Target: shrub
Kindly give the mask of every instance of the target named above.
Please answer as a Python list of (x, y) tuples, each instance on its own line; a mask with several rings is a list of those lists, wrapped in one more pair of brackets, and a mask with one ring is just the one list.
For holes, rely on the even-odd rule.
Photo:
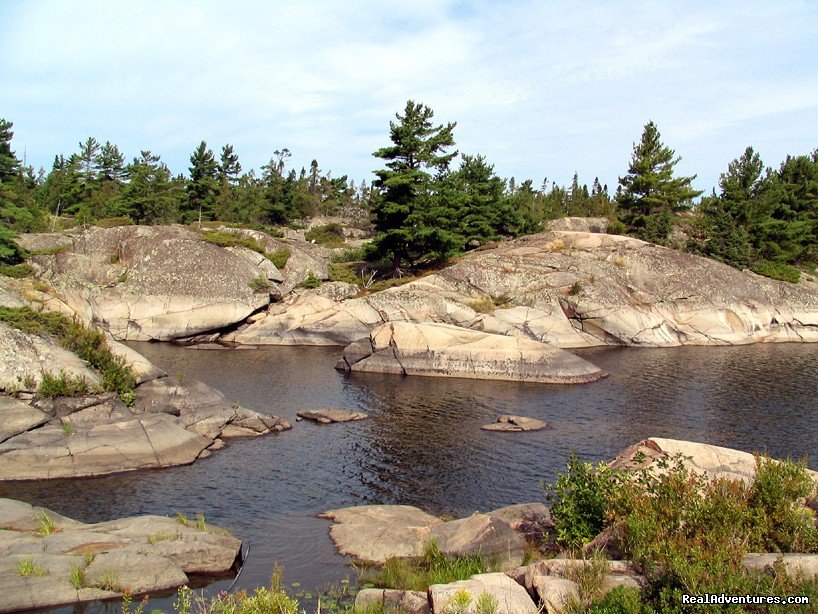
[[(88, 363), (102, 375), (102, 389), (122, 394), (133, 390), (136, 384), (135, 375), (123, 358), (114, 354), (109, 347), (102, 332), (97, 330), (87, 328), (80, 323), (61, 314), (49, 312), (36, 312), (27, 307), (15, 308), (0, 306), (0, 321), (29, 334), (49, 334), (56, 338), (60, 345), (76, 354)], [(71, 386), (69, 381), (47, 383), (60, 386), (64, 384)]]
[(251, 279), (249, 283), (249, 287), (256, 293), (266, 291), (270, 289), (270, 284), (269, 280), (265, 277), (261, 275), (258, 275)]
[(656, 611), (647, 604), (643, 603), (641, 593), (638, 589), (620, 586), (618, 586), (603, 596), (598, 598), (590, 603), (585, 611), (589, 614), (652, 614)]
[(557, 540), (562, 544), (569, 547), (578, 548), (595, 537), (605, 527), (607, 506), (617, 485), (607, 464), (600, 463), (595, 469), (591, 463), (579, 460), (578, 455), (574, 452), (570, 455), (567, 465), (567, 474), (559, 475), (555, 484), (547, 488), (547, 497), (552, 503), (551, 511), (557, 534)]
[(291, 250), (285, 247), (283, 247), (275, 250), (271, 253), (266, 256), (278, 269), (283, 269), (286, 265), (291, 255)]
[(319, 287), (322, 281), (316, 277), (312, 271), (309, 271), (307, 276), (303, 282), (302, 280), (301, 287), (308, 289), (313, 289)]
[(468, 306), (474, 310), (475, 312), (487, 314), (493, 313), (495, 309), (495, 305), (490, 297), (484, 297), (469, 302)]
[(365, 259), (364, 248), (362, 247), (349, 247), (333, 252), (330, 256), (330, 262), (335, 263), (345, 263), (361, 261)]
[(801, 274), (798, 269), (790, 265), (782, 263), (761, 260), (756, 262), (751, 266), (751, 270), (756, 273), (773, 279), (793, 283), (798, 283)]
[(359, 285), (362, 285), (362, 280), (350, 267), (343, 264), (333, 263), (328, 264), (328, 276), (330, 281), (336, 281)]
[(256, 239), (236, 233), (213, 230), (205, 230), (201, 233), (204, 241), (223, 247), (233, 247), (238, 246), (247, 248), (257, 252), (263, 255), (266, 253), (264, 247), (257, 242)]
[(337, 223), (329, 223), (324, 225), (313, 227), (305, 233), (306, 240), (321, 244), (332, 248), (341, 247), (345, 244), (344, 240), (343, 227)]
[(69, 397), (81, 396), (87, 394), (89, 388), (87, 380), (82, 375), (69, 375), (62, 369), (58, 375), (53, 375), (49, 372), (44, 372), (37, 392), (43, 397), (52, 398), (64, 396)]
[(4, 264), (0, 264), (0, 275), (4, 275), (8, 277), (19, 279), (27, 277), (33, 274), (34, 270), (28, 263), (21, 263), (12, 265)]
[(579, 294), (582, 290), (582, 287), (579, 281), (575, 281), (570, 288), (569, 293), (571, 296), (575, 296)]

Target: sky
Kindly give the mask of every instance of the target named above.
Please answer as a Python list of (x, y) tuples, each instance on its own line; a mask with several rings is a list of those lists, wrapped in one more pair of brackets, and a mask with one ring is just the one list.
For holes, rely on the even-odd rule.
[(32, 166), (50, 168), (55, 155), (78, 152), (78, 143), (90, 136), (117, 144), (129, 161), (145, 148), (160, 156), (174, 173), (187, 173), (190, 155), (202, 139), (218, 154), (225, 143), (232, 143), (245, 171), (266, 164), (277, 149), (291, 150), (290, 166), (299, 170), (317, 158), (321, 170), (369, 182), (380, 163), (371, 153), (389, 144), (389, 125), (410, 99), (430, 106), (438, 123), (457, 122), (454, 135), (459, 152), (484, 155), (500, 176), (570, 184), (574, 172), (589, 186), (596, 176), (613, 190), (626, 171), (634, 146), (649, 119), (657, 123), (663, 142), (681, 156), (677, 174), (698, 176), (693, 185), (709, 193), (731, 161), (752, 145), (768, 166), (777, 167), (786, 155), (808, 154), (818, 145), (818, 1), (557, 2), (545, 1), (318, 0), (101, 2), (0, 0), (0, 117), (14, 123), (13, 149)]

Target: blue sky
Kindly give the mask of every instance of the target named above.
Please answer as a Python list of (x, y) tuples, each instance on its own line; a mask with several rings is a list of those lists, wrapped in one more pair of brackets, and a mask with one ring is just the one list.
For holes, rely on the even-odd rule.
[(63, 2), (2, 0), (0, 28), (0, 116), (14, 123), (16, 153), (33, 165), (49, 168), (55, 154), (71, 154), (87, 136), (118, 144), (129, 160), (145, 148), (159, 154), (174, 172), (187, 172), (188, 157), (202, 139), (215, 151), (232, 142), (245, 170), (265, 164), (276, 149), (289, 148), (297, 170), (316, 157), (322, 170), (368, 180), (379, 163), (370, 153), (388, 143), (388, 123), (410, 98), (432, 107), (439, 122), (456, 121), (455, 138), (460, 152), (484, 154), (502, 176), (569, 183), (575, 170), (588, 185), (596, 175), (613, 189), (627, 168), (633, 146), (648, 119), (657, 123), (665, 143), (682, 156), (679, 173), (699, 175), (694, 185), (709, 191), (730, 162), (752, 144), (768, 165), (777, 166), (787, 154), (807, 154), (818, 146), (818, 12), (817, 2), (588, 2), (506, 1), (502, 2), (282, 1), (256, 2)]

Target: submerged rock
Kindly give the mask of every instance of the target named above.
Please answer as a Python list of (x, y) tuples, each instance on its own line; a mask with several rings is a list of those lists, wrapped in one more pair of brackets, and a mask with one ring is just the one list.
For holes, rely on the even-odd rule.
[(549, 383), (585, 383), (605, 377), (605, 373), (590, 363), (568, 352), (540, 342), (467, 330), (456, 326), (440, 324), (416, 324), (405, 322), (393, 322), (372, 330), (370, 337), (347, 346), (336, 368), (349, 371), (482, 379), (492, 379)]
[(0, 559), (0, 612), (52, 607), (120, 597), (126, 593), (135, 596), (175, 589), (189, 583), (189, 574), (211, 576), (229, 573), (235, 566), (240, 553), (241, 541), (223, 533), (204, 530), (162, 516), (144, 516), (94, 524), (86, 524), (62, 517), (54, 512), (9, 499), (0, 500), (0, 551), (6, 553)]
[(368, 417), (367, 413), (338, 409), (325, 408), (327, 409), (305, 410), (297, 412), (297, 417), (316, 422), (320, 424), (340, 423), (352, 421), (362, 420)]
[(495, 423), (488, 424), (481, 427), (483, 430), (508, 432), (537, 431), (546, 428), (547, 422), (540, 420), (523, 416), (507, 415), (503, 415), (498, 417)]

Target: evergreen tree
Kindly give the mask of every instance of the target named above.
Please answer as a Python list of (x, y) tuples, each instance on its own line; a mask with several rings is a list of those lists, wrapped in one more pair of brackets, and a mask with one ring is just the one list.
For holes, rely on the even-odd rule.
[(232, 144), (225, 144), (222, 149), (218, 170), (219, 178), (224, 179), (232, 185), (237, 185), (242, 169), (238, 156), (234, 151)]
[(670, 233), (672, 224), (671, 213), (688, 208), (693, 198), (699, 196), (702, 192), (693, 189), (691, 184), (695, 177), (673, 177), (674, 168), (681, 158), (675, 156), (675, 152), (660, 141), (660, 134), (655, 124), (651, 121), (645, 126), (640, 143), (635, 144), (631, 161), (627, 174), (619, 179), (621, 190), (617, 195), (617, 201), (619, 208), (619, 216), (630, 232), (647, 241), (660, 242), (664, 241)]
[(16, 263), (22, 260), (25, 253), (14, 241), (16, 235), (12, 228), (19, 226), (26, 221), (27, 210), (19, 206), (17, 202), (17, 190), (21, 163), (16, 157), (11, 147), (11, 141), (13, 137), (12, 123), (0, 118), (0, 263)]
[(100, 147), (99, 152), (95, 159), (96, 167), (98, 168), (100, 180), (104, 182), (113, 182), (118, 184), (122, 183), (126, 175), (125, 170), (125, 159), (117, 146), (108, 141)]
[(177, 212), (184, 193), (172, 179), (171, 173), (165, 164), (161, 162), (160, 157), (144, 150), (126, 168), (128, 182), (123, 191), (126, 214), (138, 223), (151, 224), (176, 221)]
[(187, 223), (197, 218), (200, 224), (203, 219), (212, 219), (214, 206), (218, 187), (217, 180), (217, 165), (213, 152), (207, 148), (206, 142), (202, 141), (190, 158), (191, 166), (189, 167), (190, 179), (186, 187), (187, 197), (187, 205), (184, 217)]
[(454, 123), (436, 126), (432, 124), (433, 111), (424, 105), (408, 100), (403, 115), (396, 114), (397, 122), (390, 121), (390, 138), (392, 145), (377, 150), (373, 155), (386, 161), (385, 169), (374, 171), (378, 178), (373, 184), (382, 191), (373, 208), (374, 227), (377, 233), (368, 253), (370, 259), (389, 258), (395, 271), (404, 262), (414, 263), (420, 260), (444, 258), (459, 247), (459, 238), (441, 227), (427, 224), (430, 219), (434, 219), (433, 206), (436, 179), (444, 174), (457, 152), (446, 154), (446, 149), (454, 145), (453, 133)]

